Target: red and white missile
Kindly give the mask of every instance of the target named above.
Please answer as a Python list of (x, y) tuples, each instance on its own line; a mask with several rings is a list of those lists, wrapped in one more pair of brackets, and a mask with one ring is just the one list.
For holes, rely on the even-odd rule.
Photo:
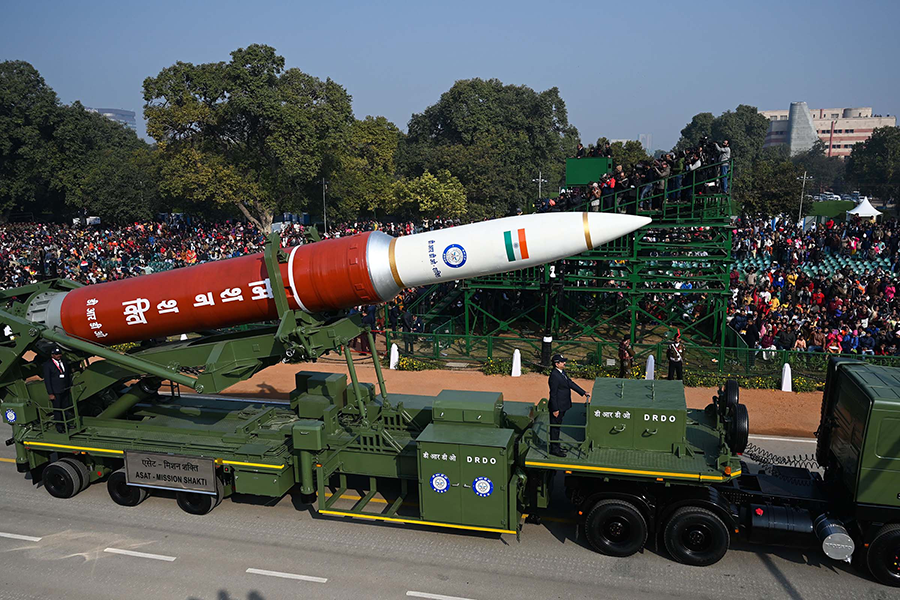
[(336, 311), (359, 305), (383, 302), (395, 297), (402, 289), (511, 271), (570, 257), (637, 230), (652, 220), (646, 217), (608, 213), (551, 213), (509, 217), (396, 238), (376, 231), (286, 249), (288, 261), (280, 265), (283, 290), (273, 289), (273, 281), (266, 272), (263, 253), (218, 261), (175, 270), (40, 295), (29, 304), (27, 318), (63, 330), (69, 335), (108, 345), (276, 319), (277, 315), (274, 293), (286, 294), (290, 308), (313, 313)]

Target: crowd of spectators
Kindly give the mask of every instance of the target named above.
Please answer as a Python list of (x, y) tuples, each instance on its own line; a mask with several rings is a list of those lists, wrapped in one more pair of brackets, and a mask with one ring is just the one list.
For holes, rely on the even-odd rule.
[[(737, 263), (731, 274), (727, 322), (763, 360), (772, 358), (776, 349), (900, 356), (900, 222), (892, 218), (876, 223), (858, 219), (843, 223), (828, 221), (806, 232), (778, 219), (738, 219), (733, 230), (733, 254)], [(213, 223), (176, 221), (136, 223), (120, 227), (93, 226), (77, 227), (55, 224), (7, 224), (0, 226), (0, 288), (16, 287), (59, 276), (88, 284), (102, 282), (262, 251), (265, 239), (254, 227), (238, 222)], [(386, 328), (411, 332), (422, 331), (425, 325), (406, 309), (416, 302), (419, 314), (448, 296), (457, 283), (450, 282), (435, 295), (424, 289), (405, 290), (388, 308), (388, 323), (379, 320), (383, 314), (372, 307), (357, 308), (377, 329)], [(369, 221), (341, 223), (329, 228), (329, 238), (379, 229), (395, 237), (459, 224), (458, 220), (436, 219), (402, 223)], [(515, 308), (517, 301), (508, 290), (499, 293), (478, 290), (472, 299), (499, 310)], [(703, 249), (684, 257), (685, 262), (673, 276), (682, 290), (693, 289), (691, 265), (703, 263)], [(689, 318), (702, 318), (702, 294), (682, 294), (680, 309)], [(302, 243), (305, 231), (299, 224), (290, 224), (280, 232), (285, 247)], [(825, 271), (813, 268), (834, 257), (846, 258), (841, 267)], [(450, 314), (461, 311), (460, 300), (442, 309)], [(656, 241), (662, 249), (677, 241), (663, 237)], [(683, 235), (712, 235), (700, 228)], [(612, 277), (604, 271), (596, 276)]]
[[(589, 182), (587, 186), (563, 190), (557, 198), (540, 199), (537, 206), (538, 212), (561, 211), (590, 204), (591, 210), (604, 212), (615, 211), (633, 213), (638, 210), (658, 210), (666, 203), (689, 202), (692, 194), (709, 193), (728, 193), (731, 150), (728, 139), (720, 143), (703, 137), (697, 146), (669, 152), (655, 159), (640, 161), (630, 168), (625, 168), (620, 164), (615, 166), (613, 172), (603, 175), (597, 182)], [(597, 147), (585, 148), (580, 142), (576, 149), (575, 158), (604, 157), (613, 158), (611, 145), (607, 143), (604, 148)], [(705, 182), (710, 185), (697, 185)]]
[[(735, 268), (730, 275), (731, 298), (727, 318), (731, 326), (762, 359), (773, 359), (776, 350), (812, 351), (839, 354), (900, 355), (900, 299), (897, 294), (900, 271), (900, 223), (894, 218), (878, 223), (856, 219), (843, 223), (829, 221), (813, 230), (803, 232), (792, 226), (780, 226), (778, 221), (758, 219), (738, 222), (733, 234), (735, 256), (742, 268)], [(839, 268), (829, 271), (809, 268), (837, 255), (846, 259)]]

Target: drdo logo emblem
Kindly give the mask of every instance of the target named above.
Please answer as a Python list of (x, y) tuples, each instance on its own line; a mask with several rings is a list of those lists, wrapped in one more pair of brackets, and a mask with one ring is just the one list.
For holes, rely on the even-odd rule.
[(445, 474), (441, 473), (435, 473), (431, 478), (430, 483), (433, 490), (438, 493), (447, 493), (449, 486), (449, 480)]
[(493, 485), (490, 479), (482, 476), (475, 479), (472, 487), (475, 494), (481, 497), (487, 497), (491, 495), (493, 490)]
[(7, 421), (7, 422), (11, 424), (16, 422), (17, 416), (14, 410), (8, 408), (5, 412), (5, 417)]
[(465, 249), (460, 244), (452, 244), (447, 246), (442, 255), (443, 260), (448, 267), (455, 268), (460, 268), (466, 263), (467, 257)]

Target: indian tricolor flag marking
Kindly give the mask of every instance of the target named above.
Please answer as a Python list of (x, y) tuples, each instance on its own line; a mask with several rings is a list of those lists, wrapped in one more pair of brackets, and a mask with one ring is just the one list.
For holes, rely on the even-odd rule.
[(524, 228), (514, 231), (504, 231), (504, 238), (507, 257), (509, 262), (513, 262), (517, 260), (528, 259), (529, 257), (526, 240), (525, 229)]

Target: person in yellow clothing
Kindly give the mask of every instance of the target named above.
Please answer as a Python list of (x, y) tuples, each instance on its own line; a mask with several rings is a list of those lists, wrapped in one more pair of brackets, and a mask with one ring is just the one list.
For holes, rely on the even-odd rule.
[(771, 300), (770, 301), (770, 307), (772, 311), (772, 312), (776, 312), (780, 309), (781, 303), (777, 296), (772, 296)]
[(796, 283), (798, 279), (798, 275), (794, 272), (792, 272), (787, 275), (786, 279), (789, 284), (796, 287)]

